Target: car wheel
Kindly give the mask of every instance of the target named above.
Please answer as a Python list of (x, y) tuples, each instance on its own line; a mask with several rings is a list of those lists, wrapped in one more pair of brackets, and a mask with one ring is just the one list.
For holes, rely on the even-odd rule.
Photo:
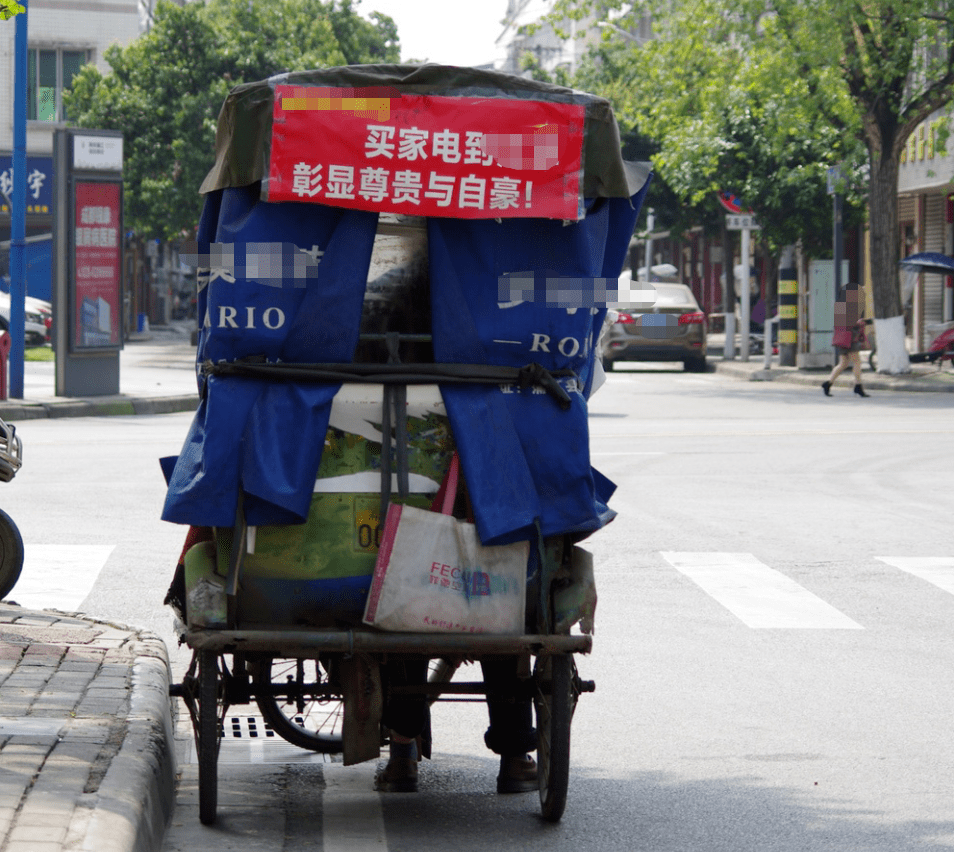
[(685, 371), (694, 372), (706, 372), (707, 364), (705, 356), (701, 357), (695, 357), (687, 359), (684, 363), (684, 367)]
[(612, 372), (614, 369), (614, 364), (613, 360), (605, 357), (602, 360), (602, 365), (605, 372)]

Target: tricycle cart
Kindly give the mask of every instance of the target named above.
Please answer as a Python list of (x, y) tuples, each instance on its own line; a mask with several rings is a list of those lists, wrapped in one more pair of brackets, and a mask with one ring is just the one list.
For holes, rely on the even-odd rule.
[[(590, 653), (595, 593), (591, 561), (577, 543), (612, 519), (612, 484), (589, 465), (586, 399), (602, 379), (594, 350), (608, 307), (627, 303), (614, 289), (649, 179), (648, 167), (621, 160), (617, 127), (607, 101), (583, 93), (491, 72), (439, 66), (358, 66), (288, 74), (233, 89), (220, 114), (215, 165), (202, 187), (207, 199), (196, 243), (185, 256), (198, 267), (200, 405), (181, 455), (166, 466), (170, 484), (163, 518), (192, 528), (169, 599), (183, 616), (182, 638), (194, 652), (191, 668), (172, 692), (185, 700), (194, 726), (199, 764), (200, 820), (208, 825), (217, 817), (217, 756), (226, 708), (255, 701), (274, 733), (303, 748), (341, 754), (345, 765), (378, 758), (388, 735), (381, 714), (402, 696), (426, 702), (472, 696), (534, 704), (540, 798), (545, 819), (559, 821), (567, 800), (571, 722), (578, 697), (595, 687), (578, 676), (573, 655)], [(435, 616), (425, 628), (381, 628), (363, 621), (370, 587), (379, 580), (389, 504), (427, 508), (458, 458), (464, 481), (452, 514), (472, 523), (483, 548), (523, 546), (526, 579), (517, 628), (497, 633)], [(428, 583), (456, 599), (492, 594), (490, 574), (479, 591), (464, 569), (435, 563)], [(461, 660), (511, 659), (515, 675), (504, 682), (451, 680)], [(388, 674), (392, 661), (431, 662), (427, 679), (399, 680)], [(423, 731), (420, 750), (429, 757), (429, 735)]]

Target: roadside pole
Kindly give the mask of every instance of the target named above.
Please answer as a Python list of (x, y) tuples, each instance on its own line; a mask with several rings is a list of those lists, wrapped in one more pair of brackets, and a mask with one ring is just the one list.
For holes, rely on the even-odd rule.
[(10, 253), (11, 269), (9, 333), (11, 337), (11, 347), (9, 357), (9, 394), (11, 398), (22, 399), (24, 394), (25, 319), (26, 269), (25, 255), (26, 239), (26, 184), (27, 174), (26, 151), (26, 115), (28, 36), (28, 0), (21, 0), (25, 11), (16, 16), (15, 33), (14, 110), (13, 143), (13, 189), (11, 203), (11, 234)]
[(759, 228), (754, 216), (747, 214), (737, 215), (729, 213), (726, 217), (726, 230), (741, 230), (741, 259), (742, 273), (739, 277), (737, 291), (740, 295), (740, 360), (746, 363), (749, 359), (750, 307), (750, 262), (749, 253), (750, 231)]

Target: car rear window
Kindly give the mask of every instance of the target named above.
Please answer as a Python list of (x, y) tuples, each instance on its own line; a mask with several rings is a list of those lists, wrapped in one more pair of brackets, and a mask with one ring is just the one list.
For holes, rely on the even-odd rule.
[(699, 309), (689, 289), (683, 285), (669, 285), (657, 283), (653, 285), (656, 289), (656, 306), (661, 307), (684, 306), (690, 307), (695, 310)]

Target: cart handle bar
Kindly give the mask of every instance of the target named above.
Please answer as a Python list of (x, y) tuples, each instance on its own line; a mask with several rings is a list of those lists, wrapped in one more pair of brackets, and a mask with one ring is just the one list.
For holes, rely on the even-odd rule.
[(432, 655), (452, 654), (589, 653), (592, 647), (592, 636), (582, 634), (528, 635), (472, 634), (410, 634), (343, 631), (241, 630), (192, 630), (185, 633), (184, 642), (192, 649), (219, 652), (259, 652), (306, 658), (320, 652), (341, 652), (424, 653)]
[(517, 384), (521, 389), (538, 384), (566, 410), (572, 405), (569, 395), (556, 378), (573, 378), (579, 386), (579, 376), (570, 369), (548, 370), (534, 361), (522, 367), (513, 367), (478, 364), (392, 364), (336, 363), (293, 364), (281, 362), (268, 362), (258, 358), (244, 358), (231, 361), (204, 361), (200, 370), (204, 376), (239, 376), (291, 381), (372, 383), (377, 384)]

